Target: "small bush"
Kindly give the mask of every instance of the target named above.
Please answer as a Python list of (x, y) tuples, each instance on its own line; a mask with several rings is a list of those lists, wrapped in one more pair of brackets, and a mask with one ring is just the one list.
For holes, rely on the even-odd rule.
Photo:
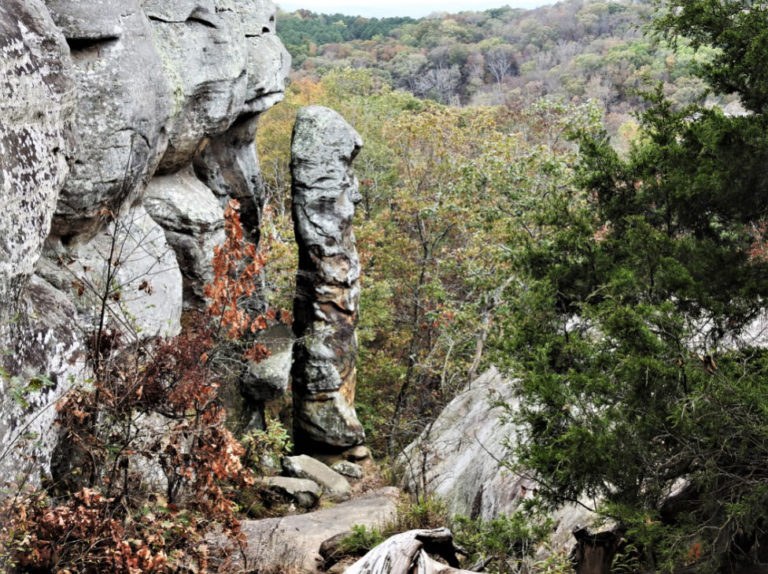
[(339, 545), (339, 552), (344, 555), (351, 556), (362, 556), (376, 546), (382, 543), (386, 538), (380, 529), (374, 527), (368, 528), (364, 525), (354, 525), (352, 528), (352, 533), (342, 539)]
[(504, 573), (530, 571), (530, 559), (536, 546), (547, 537), (551, 529), (551, 520), (543, 519), (534, 500), (532, 504), (526, 504), (523, 509), (509, 516), (501, 515), (497, 518), (486, 521), (478, 519), (474, 520), (461, 516), (454, 517), (451, 526), (455, 536), (455, 542), (469, 553), (466, 560), (472, 566), (480, 566), (482, 571)]

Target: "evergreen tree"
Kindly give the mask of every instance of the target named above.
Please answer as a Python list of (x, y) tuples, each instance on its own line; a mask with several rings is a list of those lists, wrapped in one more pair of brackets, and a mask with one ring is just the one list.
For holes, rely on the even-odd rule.
[(721, 110), (691, 107), (676, 112), (659, 90), (649, 95), (650, 107), (641, 117), (641, 135), (626, 160), (618, 156), (605, 137), (582, 137), (578, 186), (544, 198), (536, 216), (547, 233), (523, 241), (516, 254), (527, 286), (507, 313), (502, 346), (521, 378), (522, 407), (517, 416), (528, 430), (528, 440), (519, 447), (521, 465), (536, 472), (553, 504), (587, 495), (603, 499), (602, 510), (625, 525), (647, 567), (664, 570), (694, 563), (697, 573), (709, 568), (732, 571), (740, 561), (764, 561), (759, 549), (768, 543), (768, 351), (755, 336), (768, 294), (768, 253), (765, 242), (768, 217), (768, 9), (765, 2), (722, 0), (673, 0), (657, 25), (662, 33), (715, 48), (716, 58), (699, 71), (714, 89), (736, 92), (751, 114), (729, 118)]

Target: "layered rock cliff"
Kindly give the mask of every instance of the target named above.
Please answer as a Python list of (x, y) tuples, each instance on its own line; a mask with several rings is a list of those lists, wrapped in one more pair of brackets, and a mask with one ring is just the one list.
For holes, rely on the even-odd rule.
[[(133, 340), (178, 334), (182, 308), (203, 305), (202, 287), (211, 276), (210, 257), (223, 232), (223, 205), (231, 198), (239, 199), (249, 229), (257, 238), (263, 198), (254, 139), (259, 114), (280, 100), (291, 60), (275, 34), (275, 8), (270, 0), (47, 0), (7, 0), (0, 5), (0, 187), (4, 207), (0, 212), (0, 348), (2, 355), (0, 418), (0, 478), (8, 478), (21, 469), (13, 448), (26, 436), (40, 437), (29, 463), (45, 473), (56, 437), (54, 403), (73, 385), (89, 379), (84, 340), (103, 324)], [(108, 313), (100, 313), (106, 300)]]

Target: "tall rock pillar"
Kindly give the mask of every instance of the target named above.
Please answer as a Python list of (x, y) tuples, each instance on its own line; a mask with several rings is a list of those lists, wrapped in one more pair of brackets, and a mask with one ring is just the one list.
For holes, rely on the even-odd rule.
[(294, 348), (294, 364), (292, 369), (294, 412), (294, 441), (299, 451), (339, 450), (364, 442), (364, 433), (355, 413), (354, 403), (357, 347), (356, 328), (358, 312), (360, 266), (352, 226), (355, 206), (361, 199), (356, 178), (351, 174), (350, 164), (362, 146), (360, 135), (337, 113), (325, 107), (309, 106), (299, 110), (293, 132), (291, 169), (294, 228), (299, 250), (299, 260), (294, 311), (294, 332), (297, 338)]

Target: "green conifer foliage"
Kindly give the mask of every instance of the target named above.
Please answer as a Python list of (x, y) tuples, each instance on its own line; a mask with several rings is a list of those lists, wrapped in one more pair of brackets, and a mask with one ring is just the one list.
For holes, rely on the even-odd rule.
[(650, 107), (641, 117), (641, 134), (627, 158), (620, 158), (604, 137), (581, 138), (581, 162), (575, 190), (564, 188), (538, 205), (536, 215), (546, 232), (536, 241), (522, 242), (515, 253), (526, 287), (505, 313), (500, 346), (521, 378), (522, 408), (518, 416), (528, 431), (528, 440), (518, 448), (522, 465), (538, 473), (553, 504), (587, 495), (603, 498), (602, 510), (625, 525), (646, 566), (662, 571), (695, 564), (695, 571), (731, 571), (743, 562), (765, 561), (759, 550), (767, 544), (768, 488), (768, 350), (753, 338), (768, 294), (768, 260), (765, 241), (768, 212), (768, 89), (765, 63), (768, 57), (768, 11), (764, 2), (681, 0), (671, 2), (668, 14), (656, 23), (660, 31), (715, 48), (717, 57), (699, 73), (715, 89), (736, 92), (752, 114), (729, 118), (721, 110), (691, 107), (676, 112), (659, 90), (648, 95)]

